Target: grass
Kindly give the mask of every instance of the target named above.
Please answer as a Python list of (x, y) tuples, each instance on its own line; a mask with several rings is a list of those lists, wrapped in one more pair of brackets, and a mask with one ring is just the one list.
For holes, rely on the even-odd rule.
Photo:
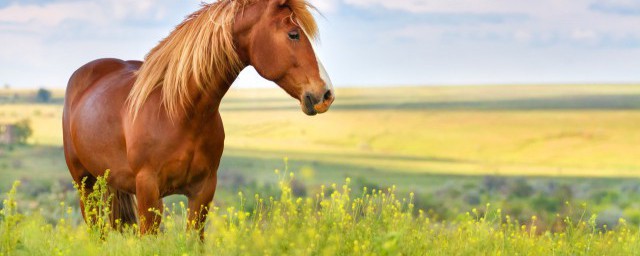
[[(597, 216), (586, 216), (584, 208), (577, 219), (561, 218), (566, 228), (560, 232), (538, 232), (535, 215), (526, 223), (521, 223), (502, 213), (501, 209), (474, 209), (452, 220), (444, 222), (435, 221), (414, 208), (412, 194), (400, 199), (394, 188), (383, 190), (351, 190), (349, 178), (342, 186), (333, 185), (321, 188), (319, 193), (308, 197), (297, 197), (293, 195), (289, 177), (285, 174), (280, 179), (278, 195), (267, 197), (238, 193), (236, 204), (222, 208), (214, 206), (209, 216), (203, 243), (196, 231), (184, 231), (186, 211), (183, 204), (170, 206), (164, 209), (162, 230), (159, 234), (138, 237), (136, 226), (126, 227), (122, 233), (116, 231), (103, 219), (90, 226), (76, 223), (73, 212), (78, 210), (61, 203), (57, 222), (50, 224), (37, 214), (24, 216), (19, 213), (20, 203), (15, 199), (17, 184), (9, 193), (0, 216), (0, 255), (266, 255), (503, 255), (635, 255), (640, 253), (640, 232), (637, 227), (628, 226), (622, 218), (616, 229), (599, 228), (595, 225)], [(107, 198), (99, 194), (93, 194), (94, 201), (85, 201), (86, 205), (100, 207), (104, 217), (109, 214), (104, 202), (94, 199)], [(105, 191), (105, 182), (102, 178), (94, 191)]]
[[(231, 90), (222, 103), (222, 113), (227, 136), (220, 173), (240, 173), (250, 176), (269, 178), (268, 170), (276, 169), (285, 155), (295, 160), (295, 168), (305, 170), (311, 183), (334, 182), (348, 176), (366, 176), (377, 182), (391, 180), (410, 187), (419, 187), (435, 176), (484, 176), (489, 175), (543, 177), (640, 178), (640, 163), (637, 158), (640, 137), (638, 133), (640, 116), (640, 85), (558, 85), (549, 86), (410, 87), (388, 88), (354, 88), (337, 90), (338, 99), (329, 113), (310, 118), (302, 114), (296, 102), (279, 89)], [(14, 179), (52, 178), (69, 179), (62, 157), (61, 123), (62, 107), (59, 97), (62, 92), (56, 91), (56, 104), (30, 104), (20, 103), (0, 105), (0, 123), (8, 123), (27, 118), (33, 123), (34, 135), (29, 142), (47, 154), (30, 154), (26, 151), (0, 153), (0, 175), (11, 177), (0, 182), (0, 191), (7, 190)], [(17, 159), (24, 163), (20, 168), (10, 168)]]
[[(345, 89), (337, 91), (338, 99), (329, 114), (309, 118), (302, 114), (296, 102), (279, 89), (232, 90), (225, 98), (221, 110), (227, 133), (225, 157), (252, 157), (278, 160), (285, 156), (307, 161), (367, 168), (395, 173), (487, 175), (568, 176), (607, 177), (640, 177), (636, 146), (640, 143), (640, 135), (636, 132), (640, 127), (636, 121), (640, 119), (640, 86), (626, 85), (567, 85), (563, 86), (536, 86), (428, 87)], [(61, 104), (37, 104), (20, 104), (0, 105), (0, 124), (27, 118), (33, 122), (34, 135), (30, 142), (38, 145), (61, 146)], [(257, 166), (256, 170), (271, 170), (274, 166)]]
[[(158, 235), (138, 237), (135, 226), (123, 234), (106, 227), (95, 229), (81, 223), (77, 202), (63, 158), (60, 120), (63, 113), (59, 91), (53, 104), (27, 104), (20, 101), (0, 105), (0, 123), (9, 123), (27, 118), (33, 123), (34, 134), (28, 147), (0, 147), (0, 192), (7, 193), (14, 179), (24, 182), (19, 192), (10, 192), (0, 214), (0, 255), (184, 255), (236, 255), (240, 254), (287, 255), (474, 255), (478, 254), (501, 255), (640, 255), (640, 214), (638, 200), (640, 169), (637, 146), (640, 142), (640, 85), (567, 85), (563, 86), (519, 86), (368, 88), (339, 90), (337, 101), (329, 113), (314, 117), (304, 117), (295, 101), (280, 90), (232, 90), (225, 98), (221, 110), (227, 133), (226, 146), (219, 174), (220, 186), (206, 232), (206, 242), (201, 244), (195, 232), (185, 232), (183, 198), (167, 198), (162, 232)], [(298, 173), (299, 179), (290, 180), (289, 176), (275, 177), (269, 170), (281, 167), (285, 155), (292, 159), (290, 168)], [(343, 186), (332, 185), (347, 177), (354, 178)], [(13, 93), (2, 91), (0, 96), (11, 100)]]
[(17, 104), (8, 104), (0, 105), (0, 124), (9, 124), (14, 123), (20, 120), (26, 119), (30, 120), (33, 131), (33, 135), (29, 142), (32, 144), (51, 146), (62, 146), (62, 112), (63, 106), (60, 104), (33, 104), (19, 103)]
[(228, 136), (226, 156), (246, 156), (277, 159), (286, 156), (297, 159), (351, 166), (356, 168), (363, 167), (390, 173), (481, 175), (507, 175), (581, 177), (639, 177), (636, 145), (640, 143), (637, 121), (640, 117), (640, 86), (623, 86), (586, 86), (460, 87), (372, 89), (348, 89), (337, 92), (338, 99), (330, 113), (312, 118), (301, 115), (296, 103), (278, 91), (231, 91), (222, 106), (222, 112)]
[(50, 182), (64, 179), (67, 183), (71, 182), (66, 165), (63, 152), (61, 146), (11, 146), (13, 147), (0, 146), (0, 180), (0, 192), (5, 192), (11, 187), (11, 183), (16, 180), (21, 180), (28, 184)]

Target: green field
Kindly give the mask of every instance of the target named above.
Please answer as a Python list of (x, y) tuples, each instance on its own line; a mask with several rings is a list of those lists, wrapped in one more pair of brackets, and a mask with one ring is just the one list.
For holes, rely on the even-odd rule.
[[(279, 89), (232, 89), (223, 101), (221, 110), (226, 129), (226, 146), (219, 173), (219, 188), (215, 201), (220, 210), (214, 218), (225, 215), (228, 207), (240, 208), (237, 191), (277, 198), (282, 194), (274, 169), (284, 169), (283, 159), (288, 158), (288, 169), (297, 174), (290, 184), (296, 198), (316, 198), (324, 184), (332, 194), (331, 185), (352, 178), (353, 198), (358, 198), (363, 187), (385, 191), (395, 184), (401, 197), (414, 192), (412, 218), (398, 227), (416, 227), (399, 231), (391, 227), (394, 217), (376, 225), (380, 227), (369, 252), (382, 255), (385, 239), (398, 239), (391, 234), (433, 235), (430, 241), (414, 240), (415, 244), (427, 244), (434, 254), (448, 254), (460, 248), (436, 246), (472, 241), (476, 243), (460, 253), (492, 252), (511, 255), (515, 252), (574, 254), (595, 254), (638, 253), (640, 213), (640, 85), (532, 85), (520, 86), (353, 88), (337, 90), (337, 101), (328, 113), (313, 117), (304, 116), (296, 102)], [(0, 124), (30, 119), (34, 132), (27, 146), (0, 147), (0, 192), (6, 193), (15, 179), (23, 182), (18, 194), (19, 209), (29, 217), (18, 229), (29, 230), (21, 236), (28, 240), (32, 231), (47, 223), (51, 224), (47, 232), (62, 232), (87, 243), (87, 251), (97, 247), (81, 227), (75, 191), (71, 188), (61, 146), (62, 92), (55, 92), (52, 104), (34, 104), (31, 100), (33, 92), (26, 91), (16, 92), (0, 92)], [(301, 245), (298, 240), (274, 241), (253, 229), (238, 233), (235, 224), (209, 232), (217, 239), (231, 239), (240, 246), (249, 236), (264, 240), (262, 244), (246, 245), (248, 250), (267, 252), (264, 246), (281, 246), (270, 254), (285, 253), (296, 254)], [(478, 223), (479, 218), (466, 219), (466, 212), (484, 208), (489, 203), (504, 215), (490, 223)], [(270, 226), (261, 232), (303, 232), (307, 229), (322, 229), (327, 223), (318, 220), (317, 226)], [(56, 224), (60, 219), (59, 201), (73, 206), (68, 231)], [(361, 241), (366, 223), (353, 220), (353, 237), (335, 237), (353, 243)], [(505, 215), (521, 224), (536, 225), (537, 231), (504, 229)], [(482, 239), (509, 235), (517, 238), (510, 247)], [(140, 248), (141, 240), (114, 234), (112, 239)], [(356, 247), (328, 247), (316, 254), (330, 253), (332, 248), (344, 254), (353, 253)], [(144, 242), (164, 243), (178, 233), (170, 233)], [(181, 250), (165, 251), (152, 246), (160, 251), (143, 251), (147, 254), (175, 254)], [(193, 252), (189, 239), (183, 240), (186, 244), (174, 243), (170, 246), (188, 246), (184, 251)], [(165, 200), (167, 205), (184, 201), (183, 197), (172, 197)], [(244, 253), (226, 246), (228, 254)], [(306, 218), (314, 219), (319, 212), (308, 212)], [(416, 224), (426, 219), (432, 222), (428, 225)], [(543, 247), (554, 251), (535, 251)], [(343, 218), (357, 216), (348, 212)], [(531, 216), (536, 216), (538, 222), (532, 223)], [(490, 214), (491, 210), (482, 210), (481, 214)], [(425, 215), (418, 219), (418, 209)], [(288, 248), (283, 242), (294, 243)], [(308, 241), (312, 236), (300, 236)], [(325, 228), (326, 233), (337, 229)], [(606, 232), (613, 227), (617, 232)]]
[[(76, 209), (61, 203), (52, 214), (56, 219), (48, 222), (38, 213), (25, 216), (19, 213), (15, 189), (10, 192), (0, 213), (0, 255), (637, 255), (640, 251), (640, 232), (636, 226), (630, 225), (623, 219), (618, 219), (618, 228), (598, 227), (597, 214), (589, 215), (584, 207), (568, 216), (559, 216), (559, 221), (565, 228), (561, 231), (545, 231), (539, 228), (537, 215), (522, 223), (500, 209), (493, 209), (488, 203), (484, 208), (471, 210), (449, 221), (434, 220), (422, 211), (415, 208), (413, 194), (400, 198), (394, 189), (351, 191), (349, 178), (342, 186), (323, 187), (315, 196), (296, 197), (287, 172), (280, 176), (279, 192), (270, 198), (256, 194), (254, 198), (238, 192), (234, 206), (221, 207), (216, 204), (210, 212), (202, 243), (198, 233), (192, 230), (185, 232), (185, 204), (172, 204), (164, 208), (162, 230), (158, 235), (139, 236), (137, 225), (121, 227), (121, 232), (115, 231), (106, 220), (110, 209), (101, 207), (100, 201), (88, 199), (84, 201), (88, 214), (92, 213), (99, 220), (91, 225), (77, 224)], [(99, 191), (108, 191), (103, 178), (94, 189), (94, 198), (105, 198)]]
[[(289, 157), (296, 170), (302, 168), (315, 180), (326, 182), (342, 179), (344, 175), (365, 175), (377, 181), (390, 181), (404, 183), (401, 177), (428, 174), (455, 175), (486, 175), (572, 177), (640, 177), (640, 163), (638, 159), (640, 136), (640, 86), (624, 85), (568, 85), (560, 86), (415, 87), (384, 89), (338, 89), (338, 98), (330, 113), (310, 118), (302, 114), (296, 102), (279, 89), (232, 90), (222, 103), (222, 113), (227, 133), (226, 146), (221, 172), (241, 172), (262, 176), (281, 165), (282, 157)], [(34, 129), (33, 144), (54, 149), (61, 147), (61, 99), (57, 104), (36, 105), (25, 103), (0, 105), (0, 124), (26, 118), (31, 119)], [(65, 178), (64, 163), (52, 159), (54, 163), (43, 165), (41, 172), (54, 172)], [(10, 181), (4, 181), (1, 188), (6, 189)], [(35, 167), (26, 169), (26, 177)], [(414, 185), (423, 184), (418, 179)]]
[[(549, 85), (540, 86), (415, 87), (339, 89), (337, 100), (329, 113), (313, 117), (303, 115), (296, 102), (279, 89), (231, 90), (222, 104), (222, 113), (227, 135), (225, 151), (220, 172), (222, 176), (239, 174), (258, 181), (272, 180), (271, 171), (282, 167), (282, 159), (288, 157), (293, 170), (301, 173), (304, 179), (313, 184), (330, 183), (342, 180), (346, 177), (365, 177), (369, 181), (385, 185), (397, 184), (419, 190), (449, 179), (452, 174), (459, 177), (514, 176), (574, 178), (581, 177), (633, 178), (640, 177), (640, 148), (640, 85)], [(36, 147), (6, 152), (0, 156), (1, 190), (6, 190), (14, 179), (69, 179), (62, 153), (61, 125), (62, 105), (61, 92), (54, 92), (54, 104), (38, 104), (20, 102), (0, 105), (0, 124), (27, 118), (32, 122), (34, 134), (30, 141)], [(4, 95), (20, 95), (20, 99), (29, 99), (29, 92), (0, 92), (0, 99)]]

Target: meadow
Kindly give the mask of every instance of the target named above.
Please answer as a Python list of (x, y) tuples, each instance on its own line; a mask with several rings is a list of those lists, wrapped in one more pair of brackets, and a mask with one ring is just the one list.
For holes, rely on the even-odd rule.
[(74, 209), (61, 202), (56, 213), (58, 219), (53, 223), (47, 222), (39, 213), (26, 217), (17, 212), (16, 192), (17, 182), (9, 193), (0, 216), (0, 255), (553, 255), (635, 255), (640, 253), (640, 232), (637, 227), (630, 226), (621, 218), (616, 229), (599, 228), (596, 223), (597, 215), (587, 216), (583, 207), (578, 218), (564, 217), (565, 231), (539, 233), (535, 215), (525, 224), (503, 214), (501, 209), (491, 209), (489, 204), (482, 210), (474, 209), (449, 221), (434, 221), (421, 210), (416, 211), (412, 194), (404, 198), (398, 197), (394, 188), (383, 190), (362, 190), (353, 198), (349, 179), (341, 186), (332, 185), (333, 192), (325, 192), (326, 187), (313, 197), (295, 197), (290, 183), (293, 177), (286, 172), (280, 177), (278, 196), (266, 198), (256, 194), (252, 202), (241, 192), (237, 194), (238, 204), (225, 208), (213, 206), (202, 243), (198, 231), (184, 230), (186, 225), (184, 204), (172, 204), (164, 209), (162, 231), (156, 235), (139, 236), (137, 227), (121, 227), (122, 231), (115, 231), (105, 220), (110, 211), (102, 205), (106, 183), (103, 178), (94, 188), (95, 192), (85, 202), (87, 213), (94, 212), (99, 220), (91, 225), (77, 227), (74, 218)]
[[(203, 250), (207, 254), (360, 254), (364, 255), (433, 254), (637, 254), (639, 245), (640, 205), (640, 148), (640, 85), (522, 85), (514, 86), (355, 88), (337, 90), (337, 101), (328, 114), (312, 117), (303, 116), (296, 102), (279, 89), (231, 90), (220, 107), (227, 134), (225, 151), (219, 173), (220, 187), (207, 233), (212, 243), (200, 244), (181, 229), (180, 196), (165, 199), (168, 209), (166, 229), (161, 235), (139, 239), (134, 235), (109, 232), (105, 241), (118, 246), (101, 254), (117, 254), (131, 248), (142, 254), (197, 254)], [(15, 199), (18, 204), (17, 223), (11, 224), (6, 214), (1, 218), (3, 239), (9, 235), (18, 241), (11, 254), (54, 254), (56, 247), (61, 254), (89, 253), (108, 248), (81, 224), (76, 195), (66, 171), (61, 145), (62, 92), (55, 92), (51, 104), (34, 104), (29, 97), (32, 92), (0, 91), (0, 124), (30, 119), (34, 133), (26, 146), (3, 147), (0, 153), (0, 192), (6, 195), (15, 179), (22, 182)], [(296, 176), (283, 183), (282, 175), (273, 175), (275, 169), (284, 170), (283, 158), (288, 158), (288, 167)], [(372, 205), (371, 213), (363, 213), (358, 205)], [(319, 207), (320, 200), (340, 211), (327, 213), (331, 207)], [(273, 219), (255, 221), (259, 211)], [(348, 193), (340, 186), (348, 177), (350, 182)], [(258, 193), (268, 207), (260, 209)], [(244, 203), (237, 195), (240, 191), (248, 197)], [(394, 199), (370, 199), (384, 196)]]

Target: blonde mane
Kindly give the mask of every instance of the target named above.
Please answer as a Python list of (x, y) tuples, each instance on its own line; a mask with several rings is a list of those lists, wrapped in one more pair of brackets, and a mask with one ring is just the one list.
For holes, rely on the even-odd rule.
[[(192, 89), (205, 94), (220, 86), (222, 82), (232, 82), (227, 80), (230, 75), (237, 74), (243, 69), (243, 64), (235, 50), (232, 35), (232, 27), (236, 14), (246, 6), (260, 0), (223, 0), (208, 4), (203, 4), (202, 8), (189, 16), (166, 38), (148, 53), (143, 64), (137, 74), (137, 78), (128, 97), (128, 109), (133, 121), (151, 94), (158, 89), (162, 92), (162, 102), (169, 118), (173, 121), (181, 111), (187, 111), (189, 107), (193, 105)], [(287, 3), (293, 12), (293, 17), (298, 25), (312, 38), (316, 38), (318, 33), (318, 27), (308, 8), (316, 9), (304, 0), (289, 0)]]

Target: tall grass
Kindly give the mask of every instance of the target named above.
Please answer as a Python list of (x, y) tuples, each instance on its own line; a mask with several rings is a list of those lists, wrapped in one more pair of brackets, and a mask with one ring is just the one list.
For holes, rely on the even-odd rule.
[(334, 184), (321, 188), (317, 194), (307, 197), (294, 197), (290, 184), (293, 175), (286, 172), (281, 174), (278, 196), (268, 197), (238, 193), (236, 205), (224, 208), (212, 206), (205, 233), (205, 241), (201, 242), (198, 232), (186, 230), (186, 209), (183, 203), (173, 204), (164, 208), (162, 230), (158, 235), (139, 236), (136, 226), (123, 228), (122, 232), (115, 231), (104, 216), (108, 215), (108, 201), (105, 178), (100, 178), (92, 194), (84, 198), (88, 213), (95, 210), (95, 220), (88, 225), (73, 223), (73, 208), (60, 203), (61, 213), (56, 223), (48, 223), (38, 214), (22, 215), (19, 210), (20, 203), (15, 201), (18, 184), (7, 194), (0, 217), (1, 255), (257, 255), (514, 255), (640, 255), (640, 233), (637, 227), (629, 227), (623, 219), (615, 230), (608, 230), (596, 227), (595, 216), (583, 216), (576, 220), (564, 218), (566, 228), (561, 233), (539, 232), (536, 227), (536, 216), (525, 225), (502, 213), (500, 209), (476, 209), (447, 221), (435, 221), (426, 216), (424, 212), (413, 208), (412, 194), (405, 198), (398, 197), (394, 188), (379, 190), (361, 189), (353, 192), (348, 178), (342, 186)]

